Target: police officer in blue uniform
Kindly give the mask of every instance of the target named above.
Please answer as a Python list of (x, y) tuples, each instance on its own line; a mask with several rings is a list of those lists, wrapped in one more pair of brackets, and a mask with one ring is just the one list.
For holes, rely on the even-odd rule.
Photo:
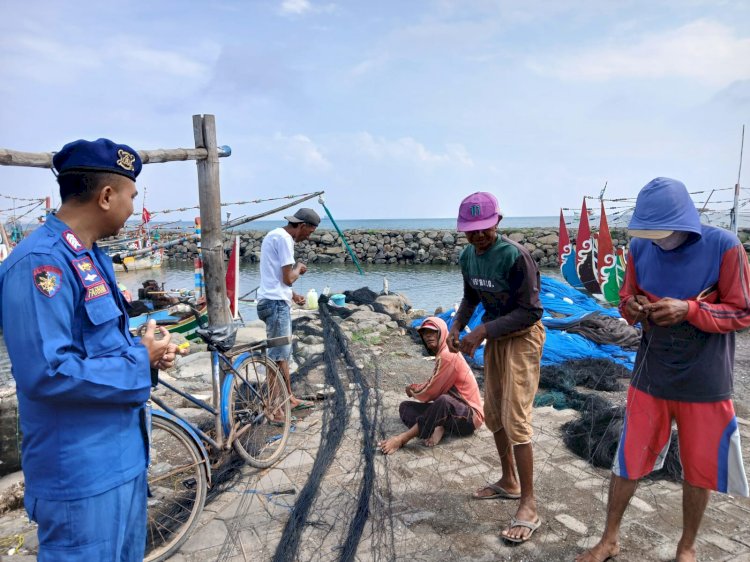
[(111, 260), (94, 244), (98, 239), (117, 234), (133, 211), (137, 177), (143, 165), (134, 149), (105, 139), (72, 141), (53, 156), (62, 202), (59, 211), (20, 243), (0, 267), (0, 319), (16, 382), (22, 433), (22, 465), (25, 476), (25, 505), (30, 518), (38, 523), (39, 561), (142, 561), (145, 547), (148, 443), (146, 406), (151, 386), (151, 370), (171, 367), (177, 350), (162, 327), (162, 340), (155, 339), (155, 323), (151, 322), (139, 343), (130, 336), (124, 299), (118, 290)]

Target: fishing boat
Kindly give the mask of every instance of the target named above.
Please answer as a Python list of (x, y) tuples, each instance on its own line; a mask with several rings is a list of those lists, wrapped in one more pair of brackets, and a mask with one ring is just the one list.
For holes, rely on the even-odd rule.
[[(169, 332), (180, 334), (189, 340), (199, 339), (195, 332), (200, 327), (194, 315), (190, 305), (183, 303), (178, 303), (168, 307), (154, 310), (135, 316), (129, 318), (129, 330), (135, 335), (141, 335), (148, 321), (154, 319), (159, 326), (164, 326)], [(201, 323), (207, 322), (208, 316), (207, 303), (203, 300), (195, 306), (199, 311)]]
[(620, 288), (624, 280), (624, 257), (622, 262), (615, 251), (612, 240), (608, 224), (603, 201), (602, 200), (601, 205), (600, 223), (597, 241), (596, 254), (596, 271), (598, 279), (598, 283), (605, 300), (611, 304), (616, 305), (620, 303), (619, 292)]
[(560, 215), (558, 246), (558, 261), (563, 278), (573, 287), (577, 289), (584, 289), (583, 284), (578, 276), (576, 268), (576, 258), (575, 247), (571, 242), (565, 221), (562, 209), (561, 208)]
[(576, 238), (576, 271), (579, 278), (587, 291), (593, 294), (601, 294), (602, 291), (598, 279), (596, 271), (596, 255), (595, 240), (592, 235), (589, 223), (589, 216), (584, 197), (580, 223)]
[[(141, 250), (148, 250), (151, 246), (151, 241), (144, 234), (137, 234), (134, 236), (121, 236), (115, 239), (98, 242), (98, 246), (108, 254), (112, 259), (115, 272), (134, 271), (154, 269), (162, 267), (164, 252), (163, 248), (155, 248), (151, 251), (141, 252)], [(129, 254), (135, 252), (140, 252), (140, 253), (134, 256)]]
[(558, 245), (558, 261), (562, 276), (570, 286), (580, 290), (584, 290), (609, 303), (615, 305), (619, 304), (619, 290), (623, 283), (626, 263), (623, 248), (614, 248), (603, 201), (601, 201), (601, 213), (598, 233), (591, 232), (589, 218), (593, 215), (586, 207), (586, 203), (584, 198), (582, 213), (576, 215), (581, 218), (575, 245), (571, 240), (565, 221), (562, 208), (560, 212), (560, 223)]

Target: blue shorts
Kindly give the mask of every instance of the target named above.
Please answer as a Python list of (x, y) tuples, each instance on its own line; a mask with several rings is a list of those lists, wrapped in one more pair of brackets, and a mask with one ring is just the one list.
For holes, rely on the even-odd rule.
[(39, 544), (38, 561), (71, 562), (107, 561), (130, 562), (142, 562), (145, 551), (147, 510), (146, 502), (147, 490), (146, 471), (129, 482), (95, 496), (73, 500), (47, 500), (26, 495), (24, 501), (29, 518), (37, 523)]
[[(291, 306), (285, 301), (263, 299), (258, 302), (257, 309), (258, 318), (266, 324), (266, 330), (267, 338), (283, 337), (285, 336), (290, 337), (292, 333), (291, 312)], [(283, 346), (268, 348), (268, 357), (275, 361), (287, 361), (291, 354), (291, 343)]]

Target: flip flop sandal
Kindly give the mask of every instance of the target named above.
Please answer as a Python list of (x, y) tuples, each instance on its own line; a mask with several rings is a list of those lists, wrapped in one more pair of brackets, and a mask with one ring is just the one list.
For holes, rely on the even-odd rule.
[(307, 402), (301, 402), (297, 405), (295, 406), (290, 410), (295, 411), (299, 411), (311, 409), (314, 409), (314, 404)]
[(492, 499), (510, 499), (512, 500), (521, 498), (521, 494), (514, 494), (509, 492), (502, 487), (498, 485), (494, 484), (489, 484), (480, 490), (491, 489), (494, 493), (486, 496), (480, 495), (476, 492), (472, 493), (472, 498), (477, 499), (485, 500)]
[(506, 536), (501, 532), (501, 538), (512, 543), (524, 543), (531, 539), (534, 533), (541, 525), (541, 518), (538, 518), (536, 522), (530, 522), (517, 519), (512, 516), (508, 531), (514, 527), (523, 527), (527, 528), (531, 531), (528, 536), (524, 538), (514, 538)]

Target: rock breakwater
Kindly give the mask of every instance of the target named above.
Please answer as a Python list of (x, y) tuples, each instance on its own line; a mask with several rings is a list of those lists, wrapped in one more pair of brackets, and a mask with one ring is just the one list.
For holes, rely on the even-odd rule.
[[(462, 249), (468, 244), (465, 234), (451, 230), (349, 230), (344, 232), (347, 242), (362, 264), (429, 264), (436, 265), (457, 264)], [(530, 253), (540, 267), (555, 267), (558, 262), (558, 228), (501, 229), (501, 233), (524, 246)], [(336, 232), (323, 230), (314, 233), (309, 240), (295, 246), (296, 257), (308, 263), (327, 263), (340, 264), (352, 261)], [(242, 261), (259, 262), (261, 244), (266, 231), (245, 231), (240, 234), (240, 252)], [(166, 249), (167, 257), (176, 260), (191, 260), (197, 255), (198, 245), (193, 241), (186, 241)], [(626, 229), (611, 229), (614, 248), (627, 246), (629, 239)], [(738, 234), (746, 250), (750, 252), (750, 229), (744, 229)], [(227, 257), (231, 248), (230, 235), (225, 233), (224, 249)], [(162, 236), (162, 240), (176, 239), (179, 234), (166, 232)], [(569, 233), (574, 242), (576, 230)]]

